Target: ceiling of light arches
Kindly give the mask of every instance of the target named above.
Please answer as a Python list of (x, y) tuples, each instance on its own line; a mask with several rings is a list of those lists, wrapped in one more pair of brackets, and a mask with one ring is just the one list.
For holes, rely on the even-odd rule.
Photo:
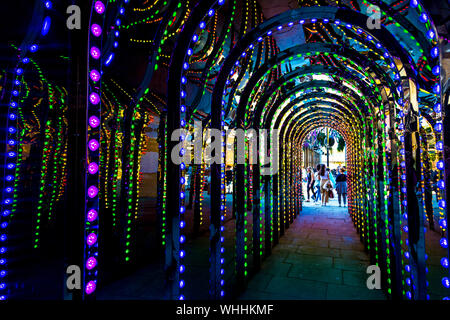
[[(345, 38), (350, 40), (349, 45), (356, 48), (363, 48), (363, 43), (360, 38), (361, 34), (365, 33), (362, 29), (354, 27), (347, 27), (342, 28), (336, 24), (332, 24), (328, 23), (334, 31), (332, 32), (340, 32)], [(395, 61), (395, 66), (403, 67), (398, 60), (395, 60), (389, 63), (385, 63), (384, 57), (378, 54), (379, 60), (375, 60), (375, 64), (376, 63), (384, 68), (388, 72), (392, 72), (392, 67)], [(285, 66), (285, 70), (306, 65), (311, 63), (311, 59), (302, 57), (302, 58), (298, 60), (290, 61), (290, 66)], [(245, 87), (246, 81), (248, 81), (249, 76), (248, 67), (245, 71), (246, 75), (242, 79), (237, 88), (241, 90)], [(343, 65), (349, 70), (352, 69), (358, 72), (358, 68), (353, 68), (347, 64)], [(406, 39), (404, 44), (399, 40), (401, 46), (406, 48), (408, 42)], [(248, 55), (247, 58), (250, 56), (254, 57), (257, 53), (257, 50), (252, 50), (252, 55)], [(376, 37), (369, 36), (371, 41), (376, 44)], [(251, 63), (253, 67), (256, 67), (256, 59), (252, 59)], [(394, 27), (401, 28), (399, 25), (394, 23)], [(324, 24), (321, 22), (315, 21), (314, 25), (318, 23)], [(336, 61), (342, 61), (339, 56)], [(237, 98), (234, 102), (234, 104), (237, 104), (238, 100)], [(348, 37), (350, 32), (353, 37)], [(258, 82), (258, 86), (260, 86), (262, 82)], [(207, 97), (205, 100), (208, 101), (210, 98)], [(238, 68), (236, 71), (237, 72), (241, 71)], [(393, 90), (391, 91), (395, 93), (397, 91)], [(207, 113), (209, 110), (203, 110)], [(425, 38), (423, 34), (422, 33), (422, 37)], [(402, 37), (398, 35), (399, 39)], [(336, 39), (340, 39), (337, 36)], [(368, 49), (367, 52), (371, 52)], [(250, 48), (254, 49), (255, 47)], [(265, 81), (264, 79), (261, 81)]]

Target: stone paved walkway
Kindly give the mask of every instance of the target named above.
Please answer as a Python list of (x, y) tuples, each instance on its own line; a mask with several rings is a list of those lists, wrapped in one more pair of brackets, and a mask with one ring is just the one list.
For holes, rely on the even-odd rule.
[(365, 252), (350, 218), (346, 208), (338, 208), (336, 200), (332, 200), (330, 206), (324, 207), (306, 203), (304, 209), (280, 240), (279, 244), (273, 249), (273, 253), (263, 263), (261, 270), (250, 280), (248, 288), (240, 298), (245, 299), (293, 299), (332, 300), (361, 300), (387, 299), (381, 290), (369, 290), (366, 286), (366, 269), (369, 264), (369, 257)]

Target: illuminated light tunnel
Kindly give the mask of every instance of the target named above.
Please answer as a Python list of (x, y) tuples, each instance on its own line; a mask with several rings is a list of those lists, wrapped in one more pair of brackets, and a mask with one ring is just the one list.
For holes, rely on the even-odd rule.
[[(356, 0), (333, 1), (205, 0), (191, 1), (163, 0), (94, 0), (70, 9), (68, 1), (34, 1), (34, 6), (25, 1), (23, 16), (1, 53), (0, 86), (2, 108), (3, 180), (0, 225), (0, 300), (43, 299), (106, 300), (117, 299), (162, 300), (390, 299), (395, 300), (441, 300), (450, 298), (447, 191), (450, 138), (449, 105), (450, 82), (449, 5), (446, 1), (390, 0), (378, 1)], [(333, 199), (329, 206), (317, 207), (306, 199), (306, 169), (322, 162), (323, 146), (328, 156), (331, 145), (317, 146), (321, 132), (332, 132), (345, 149), (348, 207), (339, 208)], [(379, 270), (379, 289), (368, 288), (368, 266)], [(11, 4), (6, 23), (21, 11)], [(69, 287), (69, 281), (79, 273), (80, 287)], [(82, 18), (77, 27), (77, 7)]]

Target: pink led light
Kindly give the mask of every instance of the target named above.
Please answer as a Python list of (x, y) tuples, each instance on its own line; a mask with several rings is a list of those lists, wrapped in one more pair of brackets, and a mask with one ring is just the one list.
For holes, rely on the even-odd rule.
[(100, 98), (98, 94), (94, 92), (90, 94), (89, 99), (92, 104), (96, 105), (100, 102)]
[(92, 209), (88, 211), (87, 216), (87, 220), (90, 222), (92, 222), (97, 219), (98, 215), (98, 212), (96, 210)]
[(91, 29), (92, 32), (94, 36), (98, 37), (102, 34), (102, 30), (100, 26), (101, 25), (96, 24), (92, 24)]
[(91, 80), (95, 82), (100, 80), (100, 74), (97, 70), (93, 70), (90, 72), (90, 76)]
[(100, 14), (104, 13), (105, 9), (105, 6), (102, 1), (96, 1), (94, 6), (97, 13)]
[(92, 151), (96, 151), (99, 147), (99, 142), (95, 139), (93, 139), (89, 141), (88, 145), (90, 150)]
[(95, 257), (90, 257), (86, 262), (86, 268), (89, 270), (94, 269), (97, 264), (97, 259), (96, 261)]
[(92, 57), (92, 58), (97, 59), (101, 58), (100, 57), (100, 53), (101, 55), (100, 49), (97, 48), (97, 47), (93, 47), (90, 49), (90, 53)]
[(97, 128), (100, 124), (100, 120), (95, 116), (91, 116), (89, 119), (89, 125), (93, 128)]
[(88, 245), (90, 246), (94, 245), (97, 241), (97, 237), (95, 233), (92, 233), (88, 235), (86, 240), (87, 240)]
[(98, 166), (95, 162), (91, 162), (88, 166), (88, 170), (90, 174), (96, 174), (98, 171)]
[(91, 198), (93, 198), (97, 196), (98, 192), (98, 188), (95, 186), (90, 186), (88, 189), (88, 196)]
[(86, 284), (85, 291), (87, 295), (88, 293), (88, 295), (93, 293), (96, 289), (96, 283), (94, 281), (90, 281)]

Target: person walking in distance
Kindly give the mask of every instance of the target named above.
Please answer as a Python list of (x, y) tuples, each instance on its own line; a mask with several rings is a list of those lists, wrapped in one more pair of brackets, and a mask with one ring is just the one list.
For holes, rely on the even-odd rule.
[(307, 172), (307, 198), (306, 202), (310, 202), (310, 191), (312, 194), (313, 199), (315, 198), (314, 185), (314, 173), (312, 168), (310, 167), (308, 167)]
[(341, 207), (341, 200), (342, 198), (343, 206), (346, 207), (347, 193), (347, 177), (345, 173), (343, 168), (340, 168), (340, 171), (336, 178), (336, 190), (338, 194), (338, 199), (339, 207)]
[(326, 169), (326, 165), (322, 164), (320, 168), (319, 174), (320, 176), (320, 188), (322, 195), (322, 206), (326, 206), (327, 202), (328, 202), (329, 192), (331, 184), (329, 176), (329, 172)]
[(314, 174), (314, 181), (315, 197), (315, 204), (318, 204), (318, 202), (321, 198), (320, 180), (320, 176), (319, 173), (321, 165), (319, 163), (316, 167), (316, 171)]

